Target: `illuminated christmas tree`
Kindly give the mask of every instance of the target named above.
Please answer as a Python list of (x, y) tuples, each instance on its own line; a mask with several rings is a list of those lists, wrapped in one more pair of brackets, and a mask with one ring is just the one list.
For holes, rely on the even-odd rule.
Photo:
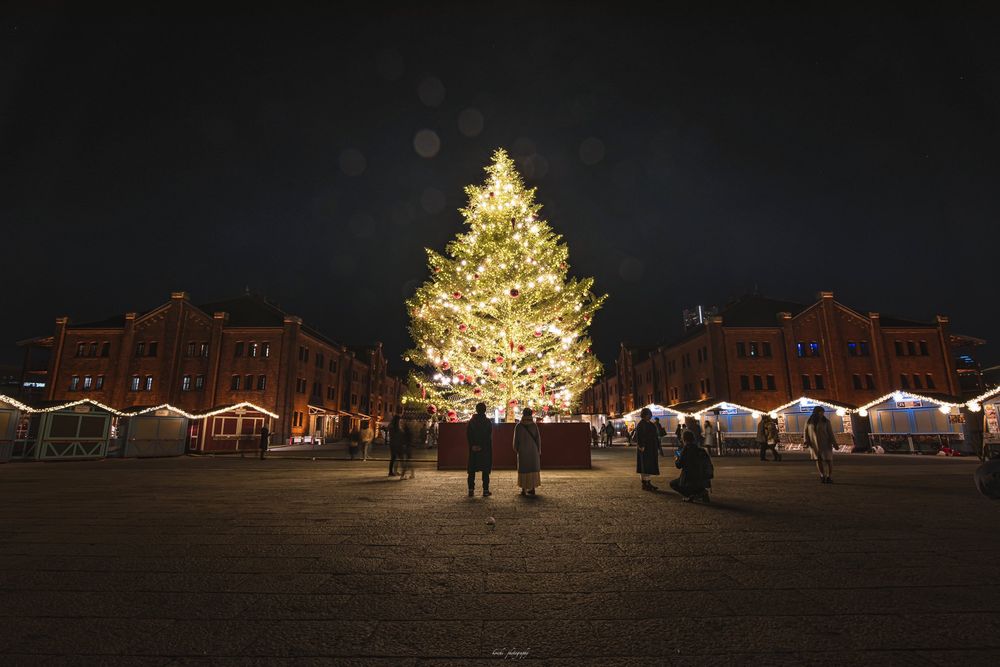
[(427, 248), (431, 276), (407, 302), (411, 320), (410, 332), (415, 346), (405, 357), (423, 369), (411, 375), (411, 385), (418, 399), (447, 412), (450, 419), (469, 414), (479, 400), (510, 418), (524, 406), (547, 413), (570, 411), (601, 370), (585, 331), (606, 297), (592, 294), (593, 279), (568, 278), (568, 248), (540, 215), (534, 189), (526, 189), (512, 161), (502, 149), (494, 154), (484, 185), (466, 187), (469, 203), (461, 212), (468, 229), (448, 244), (444, 255)]

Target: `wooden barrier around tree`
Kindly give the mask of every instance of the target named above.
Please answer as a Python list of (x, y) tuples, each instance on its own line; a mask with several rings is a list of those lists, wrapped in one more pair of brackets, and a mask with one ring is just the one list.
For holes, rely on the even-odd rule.
[[(538, 425), (541, 439), (541, 469), (591, 469), (591, 441), (590, 424), (574, 422), (569, 423), (542, 423)], [(440, 424), (438, 445), (438, 469), (445, 470), (467, 469), (468, 447), (466, 436), (467, 422)], [(512, 447), (514, 423), (494, 424), (493, 445), (493, 469), (516, 469), (516, 458)]]

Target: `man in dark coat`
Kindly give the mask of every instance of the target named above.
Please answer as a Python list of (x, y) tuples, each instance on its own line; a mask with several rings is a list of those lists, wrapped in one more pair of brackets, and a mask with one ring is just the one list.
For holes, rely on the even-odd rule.
[(615, 431), (613, 424), (609, 421), (607, 422), (605, 427), (606, 441), (606, 446), (611, 447)]
[(708, 489), (711, 485), (711, 458), (706, 450), (700, 447), (695, 435), (690, 430), (684, 430), (683, 435), (684, 446), (675, 462), (676, 467), (681, 469), (680, 477), (670, 482), (670, 487), (683, 496), (685, 501), (701, 500), (707, 503), (710, 502)]
[(640, 474), (643, 490), (654, 491), (658, 489), (650, 481), (651, 476), (659, 475), (658, 456), (660, 452), (660, 446), (659, 435), (655, 424), (651, 420), (652, 414), (649, 408), (643, 408), (640, 414), (641, 420), (635, 428), (635, 438), (637, 446), (637, 463), (636, 472)]
[(260, 459), (264, 461), (268, 449), (270, 433), (266, 426), (262, 428), (260, 435), (259, 447), (260, 451)]
[(467, 438), (469, 449), (467, 472), (468, 472), (468, 494), (471, 498), (474, 494), (476, 471), (482, 471), (483, 497), (491, 496), (489, 489), (489, 480), (492, 467), (492, 445), (493, 425), (486, 415), (487, 405), (481, 402), (476, 405), (476, 414), (470, 419), (467, 429)]

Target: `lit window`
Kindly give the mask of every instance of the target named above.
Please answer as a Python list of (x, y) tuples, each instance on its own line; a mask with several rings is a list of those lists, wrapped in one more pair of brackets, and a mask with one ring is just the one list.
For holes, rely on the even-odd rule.
[(72, 376), (69, 388), (69, 391), (77, 391), (79, 388), (80, 377), (76, 376)]
[(186, 356), (191, 357), (196, 356), (196, 343), (190, 341), (187, 346)]
[(820, 346), (818, 342), (812, 341), (809, 345), (810, 352), (811, 356), (816, 357), (820, 356)]
[(137, 375), (133, 375), (130, 381), (130, 391), (135, 392), (139, 391), (141, 384), (141, 378)]
[(261, 391), (265, 390), (266, 386), (266, 375), (259, 375), (257, 379), (257, 391)]
[(267, 341), (261, 344), (261, 356), (264, 358), (268, 358), (270, 355), (270, 345)]
[(139, 342), (136, 344), (135, 353), (135, 357), (141, 357), (145, 355), (145, 342)]
[(83, 381), (83, 390), (88, 391), (92, 389), (93, 380), (91, 376), (87, 375), (89, 376), (84, 376)]
[(241, 377), (240, 375), (233, 375), (231, 378), (231, 390), (235, 391), (240, 389)]
[(88, 356), (96, 357), (97, 355), (97, 343), (95, 342), (91, 342), (89, 346), (89, 349)]
[(247, 356), (251, 358), (256, 358), (258, 351), (258, 345), (255, 341), (248, 344), (247, 351)]
[(103, 389), (104, 379), (104, 375), (99, 375), (101, 376), (97, 376), (95, 384), (95, 390), (99, 391)]
[(204, 390), (204, 382), (205, 378), (204, 375), (199, 375), (195, 377), (195, 390)]
[(182, 378), (182, 391), (191, 391), (191, 383), (192, 379), (190, 375), (184, 375)]
[(76, 357), (82, 357), (86, 355), (86, 344), (81, 342), (82, 343), (78, 343), (76, 350)]
[(152, 391), (153, 385), (153, 376), (147, 375), (145, 378), (145, 391)]
[(209, 355), (209, 348), (208, 343), (201, 343), (200, 348), (200, 356), (207, 358)]
[(798, 357), (806, 357), (806, 348), (805, 343), (800, 341), (796, 343), (796, 351)]
[(755, 357), (759, 356), (758, 349), (758, 343), (752, 341), (749, 345), (749, 354), (751, 357)]

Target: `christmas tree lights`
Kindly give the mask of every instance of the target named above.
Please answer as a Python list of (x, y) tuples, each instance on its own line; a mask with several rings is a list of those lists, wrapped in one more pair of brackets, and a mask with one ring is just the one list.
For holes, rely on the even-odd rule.
[(593, 316), (607, 297), (592, 294), (593, 278), (577, 279), (568, 276), (568, 248), (539, 214), (541, 206), (535, 202), (535, 189), (526, 189), (512, 161), (503, 149), (494, 154), (484, 185), (467, 187), (468, 206), (461, 210), (467, 230), (449, 243), (444, 254), (427, 249), (430, 277), (406, 303), (411, 318), (410, 331), (415, 346), (405, 356), (421, 369), (411, 374), (411, 388), (417, 399), (447, 411), (450, 417), (469, 414), (480, 401), (512, 418), (514, 411), (526, 406), (546, 413), (570, 411), (601, 370), (586, 333)]

